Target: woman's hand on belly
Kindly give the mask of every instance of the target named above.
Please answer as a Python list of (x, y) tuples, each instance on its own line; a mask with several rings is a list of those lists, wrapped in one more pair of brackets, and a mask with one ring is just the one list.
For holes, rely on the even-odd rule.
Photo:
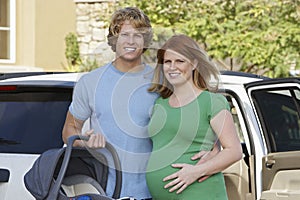
[(172, 167), (177, 168), (179, 168), (180, 169), (176, 172), (164, 178), (163, 181), (171, 181), (165, 185), (164, 188), (170, 188), (169, 191), (170, 192), (174, 192), (175, 190), (177, 194), (181, 193), (184, 189), (186, 189), (189, 185), (193, 183), (197, 180), (202, 176), (198, 171), (199, 171), (197, 166), (195, 165), (180, 163), (176, 163), (178, 164), (172, 164)]

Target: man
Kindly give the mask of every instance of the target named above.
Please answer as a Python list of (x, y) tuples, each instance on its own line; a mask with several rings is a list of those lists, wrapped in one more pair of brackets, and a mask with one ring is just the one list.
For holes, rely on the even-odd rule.
[[(150, 117), (151, 109), (157, 97), (156, 93), (148, 93), (148, 88), (152, 78), (152, 68), (142, 62), (141, 56), (150, 44), (152, 37), (152, 29), (149, 18), (139, 9), (130, 7), (118, 10), (114, 13), (109, 27), (108, 42), (115, 54), (115, 59), (110, 63), (82, 76), (74, 88), (73, 100), (68, 111), (63, 131), (63, 139), (66, 143), (68, 137), (75, 134), (81, 134), (82, 128), (85, 121), (89, 118), (91, 129), (84, 134), (91, 136), (87, 142), (77, 141), (73, 146), (87, 146), (93, 148), (100, 148), (105, 146), (106, 140), (114, 146), (119, 154), (123, 173), (123, 180), (122, 184), (121, 197), (129, 196), (139, 199), (150, 199), (151, 197), (146, 184), (145, 175), (146, 166), (152, 147), (150, 139), (148, 138), (147, 127)], [(115, 177), (113, 172), (110, 172), (107, 188), (107, 193), (110, 197), (113, 192), (113, 188)]]

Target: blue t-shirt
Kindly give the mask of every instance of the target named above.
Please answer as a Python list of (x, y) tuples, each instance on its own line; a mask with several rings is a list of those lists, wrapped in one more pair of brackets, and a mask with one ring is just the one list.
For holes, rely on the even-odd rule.
[[(69, 110), (74, 117), (81, 120), (85, 120), (90, 119), (90, 126), (94, 131), (103, 133), (106, 137), (107, 141), (115, 147), (118, 153), (121, 162), (123, 179), (122, 184), (121, 197), (126, 197), (130, 196), (138, 199), (151, 197), (146, 184), (145, 173), (148, 159), (152, 149), (152, 143), (148, 136), (148, 125), (154, 103), (158, 95), (147, 91), (151, 83), (153, 72), (152, 67), (145, 65), (144, 70), (134, 73), (124, 73), (119, 71), (110, 63), (106, 65), (90, 72), (82, 76), (74, 88), (73, 100), (70, 106)], [(115, 172), (111, 169), (109, 173), (109, 178), (106, 192), (110, 197), (113, 193), (115, 180)]]

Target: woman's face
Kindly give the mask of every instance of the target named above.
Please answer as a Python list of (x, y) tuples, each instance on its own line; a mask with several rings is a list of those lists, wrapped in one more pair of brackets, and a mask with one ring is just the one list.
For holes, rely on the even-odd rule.
[(194, 63), (184, 56), (176, 52), (171, 50), (167, 50), (164, 55), (163, 68), (164, 74), (167, 80), (175, 87), (181, 86), (185, 84), (193, 84), (193, 80), (192, 75), (196, 65), (195, 66), (196, 62), (194, 60)]

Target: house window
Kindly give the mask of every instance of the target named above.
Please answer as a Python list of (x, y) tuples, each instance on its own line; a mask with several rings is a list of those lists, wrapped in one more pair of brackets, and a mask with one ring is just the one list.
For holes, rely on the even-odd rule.
[(16, 40), (15, 32), (16, 26), (16, 1), (14, 0), (0, 0), (0, 63), (13, 63), (15, 62), (16, 46), (15, 42)]

